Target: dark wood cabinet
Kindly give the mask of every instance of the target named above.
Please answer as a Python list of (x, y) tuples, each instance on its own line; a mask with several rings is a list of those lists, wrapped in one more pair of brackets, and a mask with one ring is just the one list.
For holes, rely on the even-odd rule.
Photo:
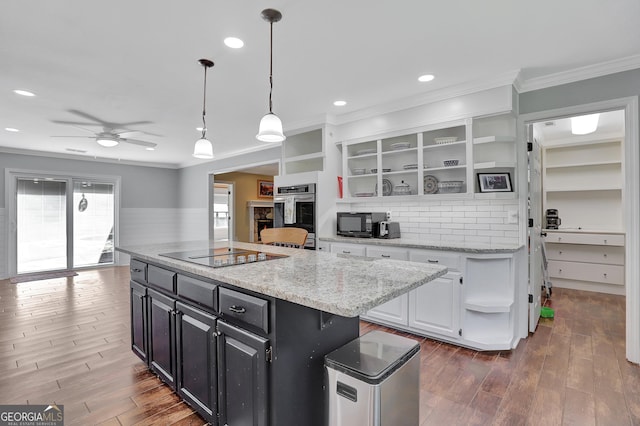
[(131, 342), (133, 352), (146, 363), (148, 363), (147, 350), (148, 345), (147, 338), (147, 288), (132, 281), (130, 283), (130, 298), (131, 320)]
[(271, 349), (268, 340), (235, 326), (219, 321), (217, 325), (218, 333), (218, 355), (219, 399), (220, 423), (224, 425), (239, 425), (262, 426), (268, 425), (268, 377), (267, 373), (268, 357)]
[(176, 302), (176, 341), (177, 363), (176, 375), (177, 379), (177, 390), (180, 396), (202, 415), (209, 422), (216, 425), (218, 392), (217, 379), (216, 316), (195, 308), (180, 302)]
[(165, 383), (169, 384), (172, 388), (176, 389), (175, 376), (175, 367), (176, 363), (175, 356), (176, 350), (175, 335), (175, 299), (164, 295), (148, 288), (148, 325), (149, 347), (148, 354), (150, 367)]

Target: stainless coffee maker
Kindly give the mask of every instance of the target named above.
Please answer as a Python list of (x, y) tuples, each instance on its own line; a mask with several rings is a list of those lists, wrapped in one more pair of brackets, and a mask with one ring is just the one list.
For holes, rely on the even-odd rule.
[(546, 229), (558, 229), (561, 223), (561, 219), (558, 216), (558, 210), (556, 209), (547, 209), (546, 212)]

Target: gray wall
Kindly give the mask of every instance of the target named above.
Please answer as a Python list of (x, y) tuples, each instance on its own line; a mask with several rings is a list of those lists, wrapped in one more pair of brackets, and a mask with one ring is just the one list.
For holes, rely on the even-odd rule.
[(640, 69), (631, 70), (553, 87), (522, 93), (519, 98), (520, 114), (524, 114), (591, 103), (640, 95)]
[(56, 172), (62, 175), (69, 174), (105, 175), (121, 177), (121, 208), (179, 208), (179, 174), (178, 170), (151, 167), (137, 166), (89, 161), (84, 161), (27, 155), (0, 153), (0, 208), (5, 208), (5, 169), (20, 169), (51, 172)]

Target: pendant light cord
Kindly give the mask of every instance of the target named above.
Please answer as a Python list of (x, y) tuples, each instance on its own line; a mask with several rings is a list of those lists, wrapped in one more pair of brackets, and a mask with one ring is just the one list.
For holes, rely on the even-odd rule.
[(273, 80), (272, 74), (273, 62), (273, 21), (271, 21), (270, 24), (270, 69), (269, 80), (270, 84), (269, 103), (269, 112), (272, 113), (272, 102)]
[(202, 118), (203, 122), (202, 135), (202, 139), (205, 139), (206, 133), (206, 123), (205, 119), (206, 111), (206, 92), (207, 72), (207, 68), (208, 68), (205, 64), (204, 69), (204, 84), (203, 103), (203, 107)]

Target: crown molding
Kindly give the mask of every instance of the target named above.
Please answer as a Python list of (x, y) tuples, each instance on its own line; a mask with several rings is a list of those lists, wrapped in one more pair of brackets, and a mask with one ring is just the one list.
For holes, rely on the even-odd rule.
[(640, 54), (586, 66), (543, 76), (529, 79), (522, 81), (521, 86), (520, 93), (537, 90), (560, 85), (602, 76), (619, 72), (640, 68)]
[(113, 164), (135, 166), (171, 169), (177, 169), (181, 167), (178, 164), (168, 163), (162, 163), (144, 162), (129, 160), (121, 160), (95, 156), (91, 155), (73, 154), (58, 153), (34, 150), (30, 150), (4, 147), (0, 147), (0, 152), (10, 154), (24, 155), (42, 157), (54, 158), (71, 160), (93, 162), (109, 163)]

